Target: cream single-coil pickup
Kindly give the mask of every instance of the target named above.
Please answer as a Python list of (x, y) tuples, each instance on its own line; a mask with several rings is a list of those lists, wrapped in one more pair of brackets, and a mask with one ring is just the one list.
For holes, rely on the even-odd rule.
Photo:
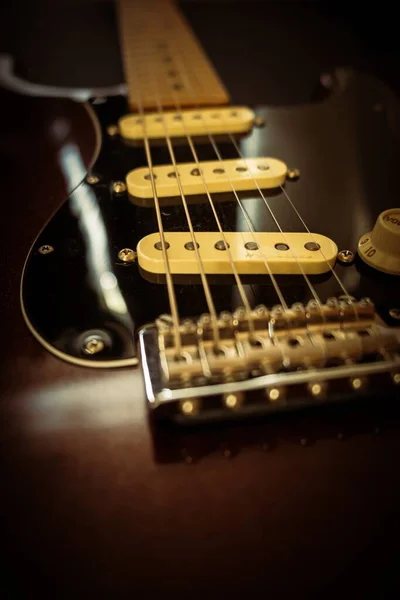
[(126, 115), (119, 119), (118, 125), (120, 134), (124, 139), (132, 141), (140, 141), (145, 138), (152, 139), (164, 138), (168, 136), (172, 138), (183, 137), (187, 135), (196, 136), (227, 134), (244, 134), (251, 130), (255, 116), (253, 111), (246, 107), (240, 106), (233, 106), (229, 107), (200, 109), (194, 110), (166, 111), (162, 113), (150, 112), (142, 116), (137, 114)]
[[(277, 188), (285, 182), (287, 173), (287, 167), (285, 163), (275, 158), (258, 158), (205, 161), (198, 164), (194, 163), (182, 163), (176, 166), (184, 195), (196, 195), (210, 193), (217, 193), (232, 192), (232, 188), (237, 191), (247, 191), (260, 189)], [(180, 189), (173, 165), (161, 165), (153, 168), (153, 175), (155, 183), (157, 196), (161, 198), (181, 196)], [(148, 168), (139, 168), (129, 172), (126, 178), (128, 192), (135, 197), (151, 199), (153, 204), (153, 192), (150, 172)]]
[[(226, 249), (225, 243), (219, 232), (195, 232), (195, 238), (205, 274), (232, 274), (232, 260), (238, 273), (251, 275), (268, 274), (269, 270), (274, 274), (321, 274), (329, 271), (334, 264), (338, 250), (335, 243), (324, 235), (305, 233), (255, 233), (254, 236), (248, 232), (228, 232), (223, 234), (229, 247), (229, 253)], [(199, 265), (190, 232), (165, 232), (165, 240), (167, 248), (169, 267), (172, 274), (182, 274), (186, 275), (199, 274)], [(153, 233), (141, 239), (137, 247), (139, 265), (143, 270), (153, 274), (165, 274), (165, 265), (159, 233)]]

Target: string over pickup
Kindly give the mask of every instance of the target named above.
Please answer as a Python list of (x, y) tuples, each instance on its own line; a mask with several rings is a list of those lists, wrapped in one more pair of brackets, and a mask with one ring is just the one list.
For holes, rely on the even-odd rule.
[(125, 139), (131, 141), (141, 141), (145, 139), (159, 139), (168, 136), (172, 138), (183, 137), (187, 135), (196, 136), (231, 134), (244, 134), (251, 130), (255, 116), (252, 110), (243, 106), (231, 106), (222, 108), (218, 107), (192, 110), (185, 109), (177, 111), (149, 112), (144, 115), (134, 114), (126, 115), (119, 119), (118, 125), (121, 136)]
[[(158, 198), (173, 197), (180, 196), (180, 188), (176, 178), (179, 177), (184, 196), (211, 193), (220, 193), (236, 191), (244, 191), (277, 188), (285, 183), (287, 172), (287, 167), (285, 163), (277, 159), (269, 157), (256, 158), (207, 161), (199, 163), (182, 163), (177, 165), (176, 172), (173, 165), (162, 165), (153, 167), (153, 175)], [(129, 172), (126, 178), (127, 187), (130, 194), (135, 197), (151, 199), (153, 203), (153, 190), (149, 168), (138, 168)]]
[[(203, 267), (206, 274), (232, 275), (232, 261), (239, 274), (256, 275), (272, 273), (277, 274), (320, 274), (328, 272), (335, 262), (338, 250), (335, 243), (324, 235), (305, 233), (264, 233), (234, 232), (224, 233), (224, 240), (219, 232), (195, 232), (195, 238)], [(199, 275), (199, 265), (190, 232), (165, 232), (170, 271), (172, 274), (191, 275)], [(165, 274), (165, 263), (161, 249), (159, 232), (143, 237), (137, 247), (139, 265), (144, 271), (154, 274)]]

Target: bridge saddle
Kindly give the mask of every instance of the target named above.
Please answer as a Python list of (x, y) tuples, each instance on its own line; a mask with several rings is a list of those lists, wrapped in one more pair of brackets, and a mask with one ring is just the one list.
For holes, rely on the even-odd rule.
[[(305, 306), (299, 303), (286, 310), (279, 305), (269, 310), (264, 306), (259, 306), (249, 314), (241, 307), (233, 313), (222, 312), (214, 325), (208, 314), (181, 322), (179, 333), (182, 351), (177, 356), (176, 335), (169, 316), (162, 316), (151, 326), (144, 328), (140, 333), (140, 346), (146, 389), (149, 405), (157, 416), (189, 421), (290, 409), (301, 406), (372, 392), (375, 388), (400, 383), (400, 329), (391, 329), (379, 324), (373, 304), (367, 298), (358, 302), (348, 297), (330, 298), (323, 306), (312, 300)], [(215, 338), (215, 324), (218, 331), (218, 344)]]

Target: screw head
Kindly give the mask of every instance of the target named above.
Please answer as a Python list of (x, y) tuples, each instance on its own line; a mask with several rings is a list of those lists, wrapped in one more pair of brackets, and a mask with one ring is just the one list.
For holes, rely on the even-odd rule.
[(269, 401), (273, 402), (277, 401), (281, 399), (283, 395), (281, 389), (277, 387), (273, 387), (266, 390), (267, 397)]
[(400, 308), (394, 308), (389, 311), (389, 315), (394, 319), (396, 320), (400, 320)]
[(326, 394), (327, 388), (327, 386), (325, 382), (319, 381), (317, 382), (312, 382), (308, 383), (307, 388), (310, 394), (316, 398), (318, 398), (322, 397)]
[(225, 406), (229, 409), (233, 410), (239, 408), (243, 400), (243, 394), (239, 392), (240, 393), (228, 393), (223, 395), (223, 402)]
[(118, 255), (118, 259), (124, 263), (129, 263), (134, 262), (134, 261), (136, 257), (136, 253), (132, 249), (128, 248), (124, 248), (119, 251)]
[(367, 379), (364, 377), (355, 377), (350, 379), (350, 384), (351, 386), (356, 392), (361, 391), (366, 387), (367, 383)]
[(38, 250), (39, 253), (43, 255), (51, 253), (54, 251), (54, 247), (50, 245), (42, 245)]
[(186, 416), (191, 416), (196, 415), (199, 409), (199, 403), (197, 399), (194, 399), (190, 400), (188, 399), (180, 402), (180, 409), (182, 413)]
[(126, 190), (127, 189), (126, 184), (122, 181), (117, 181), (112, 184), (112, 191), (115, 195), (119, 195), (123, 194)]
[(94, 185), (98, 183), (99, 183), (100, 179), (99, 176), (98, 176), (94, 174), (91, 174), (86, 177), (86, 182), (90, 185)]
[(296, 168), (291, 168), (293, 169), (289, 169), (287, 173), (287, 178), (291, 181), (297, 181), (300, 177), (300, 169)]
[(355, 257), (355, 253), (350, 250), (346, 249), (340, 251), (337, 256), (338, 261), (344, 264), (350, 264), (354, 261)]
[(107, 133), (110, 137), (114, 137), (119, 133), (118, 126), (114, 124), (107, 127)]
[(91, 355), (96, 354), (100, 352), (104, 349), (104, 342), (98, 338), (90, 338), (84, 345), (84, 352)]

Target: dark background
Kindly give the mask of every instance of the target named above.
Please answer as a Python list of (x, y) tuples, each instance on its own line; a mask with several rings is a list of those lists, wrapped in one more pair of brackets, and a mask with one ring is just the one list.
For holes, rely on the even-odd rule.
[[(318, 78), (318, 73), (337, 66), (352, 66), (373, 72), (399, 90), (399, 51), (397, 23), (393, 4), (386, 1), (372, 4), (353, 2), (318, 2), (254, 0), (236, 1), (183, 0), (180, 4), (233, 96), (234, 102), (275, 103), (292, 103), (307, 101), (311, 82)], [(113, 3), (108, 0), (64, 0), (27, 2), (22, 0), (5, 3), (0, 13), (0, 51), (10, 53), (15, 57), (17, 73), (33, 81), (61, 85), (94, 86), (115, 84), (123, 81)]]

